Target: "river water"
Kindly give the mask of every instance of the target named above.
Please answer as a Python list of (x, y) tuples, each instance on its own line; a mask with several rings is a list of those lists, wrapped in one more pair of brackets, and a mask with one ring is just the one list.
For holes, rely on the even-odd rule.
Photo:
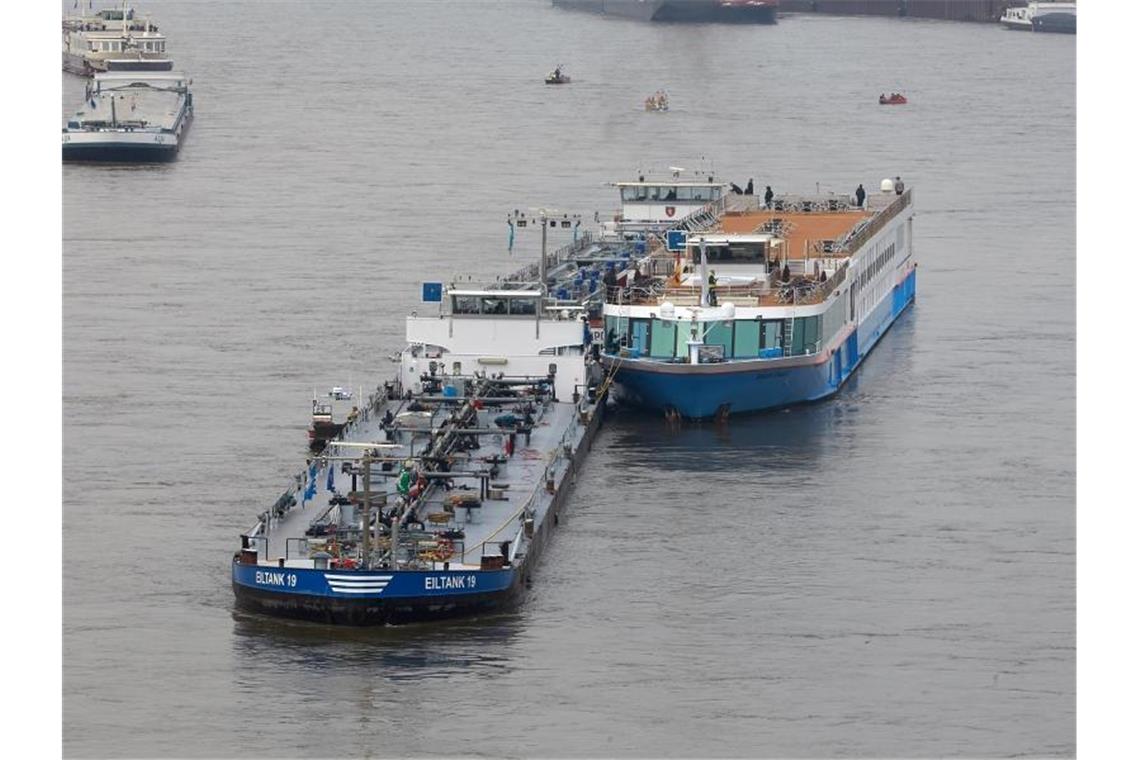
[[(162, 167), (64, 167), (64, 750), (70, 756), (389, 756), (393, 755), (882, 756), (1072, 755), (1075, 751), (1075, 39), (972, 24), (894, 19), (786, 16), (775, 28), (641, 24), (552, 9), (547, 2), (247, 3), (147, 2), (178, 66), (193, 74), (197, 115), (179, 162)], [(535, 254), (537, 239), (521, 238), (508, 256), (504, 213), (541, 204), (590, 216), (617, 206), (610, 182), (649, 167), (695, 166), (702, 156), (726, 179), (789, 191), (874, 189), (882, 177), (900, 175), (915, 192), (919, 298), (835, 399), (811, 406), (670, 431), (661, 420), (623, 413), (604, 428), (524, 605), (507, 615), (434, 627), (344, 631), (235, 613), (228, 566), (240, 534), (299, 468), (313, 387), (373, 385), (389, 376), (421, 279), (509, 272)], [(83, 80), (64, 74), (62, 115), (80, 105)], [(540, 78), (558, 62), (575, 78), (571, 87), (544, 88)], [(644, 113), (641, 101), (660, 87), (671, 95), (668, 114)], [(878, 107), (878, 93), (900, 90), (912, 100), (905, 108)]]

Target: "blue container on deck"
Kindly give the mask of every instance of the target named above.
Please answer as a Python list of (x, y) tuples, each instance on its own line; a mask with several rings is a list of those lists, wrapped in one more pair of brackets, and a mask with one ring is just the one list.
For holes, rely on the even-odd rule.
[(643, 241), (636, 241), (634, 244), (634, 250), (639, 254), (643, 254), (646, 249), (646, 243)]
[(560, 300), (569, 300), (569, 292), (565, 287), (557, 289), (556, 297)]
[(458, 396), (458, 391), (454, 385), (448, 385), (443, 387), (442, 392), (443, 397), (453, 398)]

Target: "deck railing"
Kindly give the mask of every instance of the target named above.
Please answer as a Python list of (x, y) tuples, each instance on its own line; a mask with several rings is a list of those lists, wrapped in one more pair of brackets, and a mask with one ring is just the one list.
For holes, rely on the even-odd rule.
[(834, 250), (839, 251), (854, 252), (878, 232), (892, 219), (911, 203), (911, 190), (905, 190), (882, 211), (866, 222), (857, 226), (845, 236), (835, 242)]

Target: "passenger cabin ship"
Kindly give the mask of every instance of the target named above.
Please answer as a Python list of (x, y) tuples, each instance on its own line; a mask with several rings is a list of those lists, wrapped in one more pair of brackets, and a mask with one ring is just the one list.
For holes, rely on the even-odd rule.
[(63, 22), (63, 70), (89, 77), (97, 72), (116, 71), (171, 71), (173, 63), (166, 55), (166, 39), (148, 19), (137, 19), (133, 9), (125, 7), (118, 9), (102, 10), (92, 15), (65, 18)]
[(665, 233), (665, 241), (651, 241), (648, 254), (606, 290), (603, 363), (615, 373), (616, 393), (621, 400), (687, 418), (707, 418), (780, 407), (820, 399), (835, 393), (915, 296), (915, 263), (912, 245), (912, 192), (895, 193), (893, 182), (884, 179), (881, 193), (868, 196), (862, 208), (846, 196), (774, 196), (770, 208), (757, 196), (727, 194)]

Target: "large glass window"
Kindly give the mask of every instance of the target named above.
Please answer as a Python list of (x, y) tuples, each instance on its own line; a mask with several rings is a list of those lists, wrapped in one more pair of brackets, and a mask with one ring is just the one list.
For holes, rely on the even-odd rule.
[(507, 299), (491, 297), (483, 297), (481, 300), (481, 313), (487, 315), (503, 315), (507, 314)]
[(604, 320), (605, 322), (605, 340), (604, 345), (607, 353), (616, 353), (619, 347), (624, 341), (626, 331), (629, 323), (628, 319), (613, 315), (606, 315)]
[(453, 306), (452, 310), (453, 314), (479, 314), (479, 305), (478, 298), (473, 296), (453, 296)]
[(528, 298), (509, 298), (508, 303), (509, 313), (513, 315), (534, 315), (536, 309), (535, 300)]
[(804, 339), (803, 318), (796, 318), (792, 331), (791, 352), (792, 355), (798, 355), (804, 353)]
[(819, 316), (811, 316), (809, 317), (796, 319), (796, 327), (797, 337), (802, 336), (802, 350), (795, 353), (810, 353), (817, 350), (817, 343), (819, 339)]
[(724, 347), (724, 357), (729, 359), (733, 355), (732, 351), (733, 343), (733, 326), (732, 322), (717, 322), (710, 325), (704, 325), (707, 330), (704, 340), (706, 345), (719, 345)]
[(761, 324), (761, 347), (760, 356), (769, 358), (782, 355), (783, 341), (783, 326), (781, 320), (763, 320)]
[(675, 189), (676, 193), (676, 200), (693, 200), (693, 189), (688, 186), (683, 187), (679, 187)]
[(682, 322), (677, 326), (676, 334), (675, 355), (679, 357), (688, 358), (688, 342), (691, 336), (692, 326), (690, 322)]
[(656, 358), (667, 358), (675, 356), (675, 347), (677, 328), (676, 322), (658, 320), (654, 320), (652, 324), (652, 330), (650, 338), (650, 356)]
[(737, 320), (735, 324), (734, 344), (732, 353), (734, 357), (739, 358), (755, 357), (759, 355), (760, 329), (760, 322), (755, 320)]
[(639, 356), (647, 354), (649, 349), (649, 320), (645, 319), (631, 319), (630, 345), (631, 353), (635, 356)]

